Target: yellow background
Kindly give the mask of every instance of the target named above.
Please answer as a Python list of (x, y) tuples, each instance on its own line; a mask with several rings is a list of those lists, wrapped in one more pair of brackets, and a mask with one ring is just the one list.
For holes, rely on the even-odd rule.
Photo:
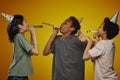
[[(86, 33), (86, 30), (97, 29), (99, 25), (100, 25), (104, 18), (105, 17), (111, 17), (116, 11), (120, 11), (120, 0), (0, 0), (0, 12), (4, 12), (12, 15), (17, 14), (22, 14), (27, 20), (27, 22), (33, 25), (41, 24), (43, 21), (51, 23), (56, 25), (60, 25), (64, 20), (70, 16), (75, 16), (76, 18), (80, 18), (80, 17), (84, 18), (84, 19), (81, 24), (82, 28), (81, 29), (82, 32), (87, 35), (92, 37), (93, 33)], [(44, 25), (44, 27), (39, 29), (36, 29), (38, 44), (39, 42), (39, 56), (33, 56), (32, 59), (34, 70), (34, 75), (29, 77), (30, 80), (51, 80), (51, 75), (52, 59), (52, 55), (47, 56), (47, 57), (42, 55), (42, 53), (44, 46), (48, 39), (52, 31), (52, 27), (51, 27)], [(12, 45), (9, 41), (8, 38), (6, 30), (8, 24), (6, 20), (1, 16), (0, 17), (0, 80), (6, 80), (7, 78), (8, 69), (10, 64), (11, 59), (13, 50)], [(120, 46), (120, 34), (115, 38), (114, 38), (116, 45), (116, 49), (114, 65), (116, 71), (118, 72), (118, 73), (120, 77), (120, 50), (119, 52)], [(87, 61), (86, 63), (85, 72), (85, 80), (93, 80), (93, 65), (91, 61)], [(28, 32), (26, 35), (29, 40), (30, 36)], [(120, 17), (119, 15), (118, 23), (120, 26)], [(20, 66), (23, 67), (25, 66)]]

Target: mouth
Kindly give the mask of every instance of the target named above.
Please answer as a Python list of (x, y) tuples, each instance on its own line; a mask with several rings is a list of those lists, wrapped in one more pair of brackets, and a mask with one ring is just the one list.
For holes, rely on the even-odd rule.
[(61, 25), (60, 28), (61, 29), (62, 29)]

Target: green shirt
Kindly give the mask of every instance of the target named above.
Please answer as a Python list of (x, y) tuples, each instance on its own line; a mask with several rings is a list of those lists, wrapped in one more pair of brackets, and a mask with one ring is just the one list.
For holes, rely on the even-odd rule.
[(10, 76), (28, 76), (33, 74), (33, 70), (31, 60), (30, 51), (33, 47), (27, 40), (24, 36), (23, 34), (19, 33), (15, 36), (14, 41), (14, 51), (11, 64), (10, 65), (9, 71), (8, 74)]

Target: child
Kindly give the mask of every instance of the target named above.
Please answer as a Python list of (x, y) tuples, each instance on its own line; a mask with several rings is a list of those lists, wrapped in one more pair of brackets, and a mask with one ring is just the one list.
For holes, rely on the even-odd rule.
[[(94, 80), (118, 80), (118, 76), (116, 72), (115, 72), (113, 67), (114, 59), (115, 49), (115, 45), (113, 40), (110, 39), (113, 39), (119, 32), (119, 26), (117, 24), (110, 21), (109, 18), (105, 18), (103, 23), (102, 23), (98, 29), (97, 33), (93, 36), (95, 36), (95, 41), (97, 42), (93, 48), (91, 48), (93, 44), (93, 42), (88, 36), (86, 39), (88, 43), (86, 48), (84, 52), (83, 59), (84, 60), (86, 60), (93, 59), (95, 72), (94, 73)], [(102, 40), (100, 42), (99, 39), (101, 36)]]
[(47, 43), (44, 49), (43, 54), (44, 56), (48, 55), (52, 52), (54, 56), (53, 57), (53, 65), (52, 76), (52, 80), (84, 80), (84, 62), (82, 58), (85, 47), (86, 46), (85, 43), (80, 42), (77, 36), (73, 35), (77, 33), (77, 32), (80, 28), (79, 21), (74, 17), (70, 17), (67, 19), (61, 24), (60, 29), (59, 29), (62, 34), (63, 35), (57, 35), (58, 31), (58, 28), (54, 28), (50, 38)]
[[(36, 36), (34, 28), (29, 26), (25, 19), (22, 15), (17, 15), (11, 16), (7, 14), (2, 13), (2, 14), (6, 19), (7, 21), (8, 19), (9, 24), (7, 29), (8, 35), (10, 42), (14, 44), (14, 50), (11, 64), (10, 65), (10, 66), (8, 74), (8, 80), (28, 80), (28, 76), (33, 74), (33, 70), (31, 60), (31, 55), (38, 55), (38, 45), (36, 40)], [(31, 42), (30, 42), (25, 38), (24, 33), (28, 31), (30, 31), (31, 37)]]

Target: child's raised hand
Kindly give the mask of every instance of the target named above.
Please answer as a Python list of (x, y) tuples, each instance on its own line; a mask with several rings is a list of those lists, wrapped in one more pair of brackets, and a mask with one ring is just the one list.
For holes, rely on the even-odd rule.
[(77, 35), (80, 41), (82, 42), (86, 42), (86, 36), (84, 35), (83, 34), (81, 31), (78, 31), (78, 35)]
[(86, 41), (92, 43), (93, 41), (92, 40), (88, 35), (86, 38)]
[(53, 27), (53, 34), (56, 35), (58, 35), (56, 34), (60, 31), (59, 30), (58, 26), (54, 26), (56, 27)]
[(29, 26), (29, 31), (33, 31), (34, 29), (34, 27), (30, 25)]
[(100, 38), (98, 34), (96, 32), (93, 36), (93, 37), (95, 41), (96, 44), (99, 40), (100, 42)]

